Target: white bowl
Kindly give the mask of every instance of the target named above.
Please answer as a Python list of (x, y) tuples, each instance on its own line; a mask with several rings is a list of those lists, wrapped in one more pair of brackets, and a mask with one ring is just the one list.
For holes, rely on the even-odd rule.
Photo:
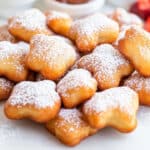
[(105, 0), (90, 0), (89, 2), (81, 4), (70, 4), (59, 2), (55, 0), (45, 0), (45, 5), (46, 5), (48, 9), (52, 10), (61, 11), (65, 12), (69, 14), (73, 17), (77, 18), (88, 15), (97, 11), (101, 9), (100, 8), (104, 5)]
[(3, 17), (9, 17), (10, 15), (14, 15), (23, 11), (31, 7), (32, 7), (33, 3), (35, 0), (0, 0), (0, 16)]
[(130, 7), (132, 3), (136, 1), (137, 0), (109, 0), (107, 1), (114, 5), (118, 7), (122, 7), (128, 9)]

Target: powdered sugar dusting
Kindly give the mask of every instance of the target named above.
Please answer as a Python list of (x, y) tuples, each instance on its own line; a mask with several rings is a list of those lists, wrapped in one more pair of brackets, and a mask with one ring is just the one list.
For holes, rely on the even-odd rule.
[(71, 33), (75, 33), (76, 31), (77, 35), (90, 35), (97, 32), (102, 31), (104, 29), (106, 29), (110, 27), (110, 25), (114, 25), (116, 27), (117, 25), (118, 24), (104, 15), (99, 13), (97, 13), (95, 14), (82, 19), (74, 21), (73, 23), (70, 31)]
[(16, 40), (8, 31), (8, 26), (6, 25), (2, 25), (4, 26), (0, 26), (0, 41), (5, 41), (16, 42)]
[(144, 77), (141, 75), (136, 71), (130, 76), (132, 77), (130, 77), (125, 81), (124, 85), (131, 87), (131, 88), (134, 87), (135, 91), (137, 91), (138, 92), (142, 90), (143, 87), (148, 93), (150, 90), (150, 78), (148, 77)]
[[(108, 76), (112, 76), (112, 74), (118, 70), (120, 66), (125, 65), (129, 65), (129, 63), (120, 53), (120, 52), (109, 44), (103, 44), (95, 48), (94, 52), (88, 55), (84, 56), (80, 59), (78, 63), (82, 63), (82, 66), (85, 66), (85, 69), (89, 69), (88, 70), (93, 72), (95, 75), (100, 73)], [(91, 69), (92, 67), (92, 71)]]
[(143, 59), (148, 60), (149, 60), (150, 56), (150, 47), (146, 45), (142, 45), (144, 46), (139, 46), (139, 50), (140, 54), (141, 55)]
[(82, 115), (79, 111), (80, 110), (74, 109), (63, 109), (63, 107), (60, 111), (58, 116), (64, 120), (62, 121), (57, 124), (55, 124), (59, 127), (66, 125), (64, 124), (69, 124), (73, 126), (67, 130), (67, 132), (71, 132), (74, 131), (74, 130), (79, 128), (83, 124), (83, 120), (81, 119)]
[(116, 87), (118, 88), (113, 88), (106, 90), (105, 91), (96, 93), (91, 99), (84, 104), (84, 107), (85, 113), (90, 113), (94, 111), (97, 113), (99, 113), (107, 111), (109, 109), (121, 108), (120, 109), (121, 111), (130, 114), (128, 115), (132, 115), (136, 112), (135, 111), (133, 108), (133, 101), (137, 100), (138, 102), (138, 97), (136, 93), (134, 91), (127, 87)]
[(150, 33), (138, 26), (134, 25), (132, 25), (130, 29), (126, 30), (129, 31), (127, 30), (132, 31), (132, 34), (128, 35), (129, 37), (128, 36), (129, 39), (135, 41), (133, 42), (137, 42), (137, 38), (134, 37), (144, 36), (145, 38), (144, 37), (142, 43), (143, 41), (145, 45), (149, 46), (150, 37)]
[[(21, 65), (20, 60), (22, 61), (21, 59), (27, 55), (29, 51), (29, 45), (23, 42), (18, 42), (20, 43), (13, 44), (7, 41), (4, 41), (0, 42), (0, 58), (1, 64), (7, 65), (5, 64), (15, 66), (16, 70), (16, 71), (21, 72), (24, 68), (24, 64), (22, 64)], [(14, 60), (15, 61), (10, 61), (10, 58)]]
[(70, 96), (67, 91), (70, 89), (78, 88), (83, 87), (93, 87), (93, 83), (94, 77), (93, 79), (91, 75), (87, 70), (81, 69), (76, 69), (71, 71), (61, 80), (60, 81), (57, 86), (57, 90), (59, 94), (60, 92), (63, 96), (68, 97)]
[(41, 30), (47, 28), (46, 25), (46, 19), (45, 15), (39, 10), (34, 8), (29, 10), (28, 10), (21, 14), (12, 18), (11, 21), (10, 25), (9, 26), (10, 28), (19, 25), (29, 30)]
[(117, 45), (118, 45), (120, 40), (125, 38), (126, 31), (131, 28), (131, 25), (125, 25), (121, 27), (120, 30), (118, 37), (114, 44)]
[[(49, 36), (41, 34), (37, 34), (39, 35), (34, 36), (31, 42), (32, 45), (34, 45), (34, 49), (31, 52), (32, 57), (33, 55), (33, 59), (37, 59), (41, 60), (41, 59), (50, 66), (52, 67), (54, 66), (58, 66), (58, 62), (59, 60), (62, 66), (65, 62), (64, 61), (72, 59), (72, 58), (76, 59), (76, 53), (74, 47), (69, 44), (69, 43), (64, 40), (66, 39), (58, 36)], [(60, 57), (62, 58), (61, 61), (60, 61)], [(65, 59), (63, 60), (64, 57)]]
[(142, 24), (143, 24), (141, 19), (136, 15), (128, 12), (124, 9), (122, 8), (117, 8), (110, 16), (115, 19), (117, 20), (115, 21), (118, 21), (120, 25), (133, 25), (131, 24), (136, 25), (142, 26)]
[(60, 99), (59, 95), (56, 92), (55, 90), (56, 86), (54, 82), (47, 80), (43, 80), (45, 81), (33, 82), (27, 81), (21, 82), (15, 86), (11, 95), (8, 101), (11, 105), (18, 105), (16, 106), (20, 107), (30, 104), (28, 105), (33, 105), (37, 108), (53, 107), (56, 102), (61, 100)]
[[(141, 28), (137, 26), (131, 26), (131, 28), (126, 31), (130, 31), (130, 36), (129, 34), (127, 38), (132, 42), (137, 43), (136, 46), (141, 56), (145, 61), (149, 62), (150, 54), (149, 50), (150, 48), (150, 33)], [(137, 40), (139, 37), (142, 38), (142, 41), (137, 42)]]
[(3, 90), (9, 90), (14, 87), (12, 86), (14, 85), (13, 82), (10, 81), (6, 79), (1, 77), (0, 80), (0, 89)]
[(47, 20), (50, 21), (54, 19), (61, 19), (59, 18), (67, 19), (71, 19), (71, 18), (67, 13), (55, 11), (51, 11), (47, 13), (49, 14), (48, 15)]

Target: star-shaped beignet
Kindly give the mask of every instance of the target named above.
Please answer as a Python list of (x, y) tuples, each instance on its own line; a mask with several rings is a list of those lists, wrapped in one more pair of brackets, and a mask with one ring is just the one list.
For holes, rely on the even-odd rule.
[(102, 92), (98, 92), (88, 101), (84, 103), (82, 110), (85, 117), (88, 122), (91, 126), (96, 128), (101, 129), (105, 127), (110, 126), (120, 131), (121, 132), (129, 132), (135, 129), (137, 124), (136, 115), (138, 109), (139, 103), (139, 101), (137, 93), (133, 91), (133, 90), (127, 87), (116, 87), (118, 88), (114, 88), (108, 89)]
[(2, 41), (4, 42), (0, 42), (0, 75), (3, 76), (4, 76), (13, 81), (18, 82), (24, 80), (26, 80), (28, 74), (28, 70), (25, 66), (25, 63), (26, 57), (29, 51), (29, 45), (23, 42), (21, 42), (14, 44), (7, 41)]
[(33, 37), (30, 43), (30, 51), (27, 58), (26, 64), (30, 69), (34, 71), (39, 72), (47, 79), (53, 80), (57, 80), (65, 74), (68, 70), (75, 62), (77, 58), (76, 50), (75, 49), (65, 38), (58, 36), (51, 36), (40, 34), (38, 34)]
[(74, 146), (81, 142), (81, 140), (82, 140), (91, 135), (95, 133), (96, 133), (97, 129), (90, 127), (88, 123), (84, 120), (83, 115), (78, 109), (64, 109), (62, 108), (59, 113), (57, 117), (50, 121), (46, 124), (47, 129), (60, 140), (60, 141), (69, 146)]
[(141, 75), (136, 71), (129, 77), (129, 78), (125, 80), (124, 85), (129, 87), (136, 91), (138, 93), (139, 97), (140, 104), (144, 104), (145, 105), (150, 106), (150, 77), (145, 77)]
[(32, 37), (33, 36), (37, 34), (42, 34), (51, 35), (52, 33), (48, 28), (46, 24), (46, 17), (40, 10), (33, 8), (31, 9), (26, 11), (21, 14), (18, 15), (10, 18), (8, 22), (8, 28), (11, 34), (18, 38), (19, 39), (23, 40), (27, 42), (29, 42)]
[(69, 31), (68, 35), (76, 44), (80, 52), (91, 52), (98, 44), (107, 43), (112, 43), (117, 39), (119, 31), (119, 27), (117, 23), (106, 16), (102, 14), (98, 13), (97, 13), (90, 16), (77, 20), (73, 22)]
[(8, 80), (8, 79), (1, 77), (0, 78), (0, 101), (3, 100), (7, 99), (9, 97), (14, 85), (14, 83), (13, 82)]
[(79, 67), (77, 68), (83, 68), (88, 70), (93, 74), (96, 79), (98, 83), (99, 89), (106, 89), (118, 86), (120, 82), (123, 77), (128, 75), (133, 72), (132, 71), (133, 69), (129, 62), (122, 56), (118, 50), (111, 45), (109, 44), (103, 44), (95, 48), (95, 50), (90, 54), (84, 56), (80, 58), (76, 65)]
[(141, 27), (143, 26), (143, 22), (142, 19), (135, 14), (129, 12), (122, 8), (118, 8), (116, 9), (109, 14), (108, 15), (108, 16), (119, 23), (120, 27), (126, 25), (137, 25)]
[(56, 33), (64, 36), (68, 36), (68, 33), (70, 28), (73, 21), (71, 17), (66, 13), (65, 12), (53, 11), (48, 11), (47, 13), (46, 11), (47, 20), (47, 24), (50, 29)]
[(73, 108), (89, 99), (89, 98), (93, 96), (97, 89), (97, 83), (96, 81), (87, 70), (81, 69), (76, 69), (67, 73), (65, 77), (61, 79), (57, 85), (57, 91), (60, 95), (63, 103), (66, 108)]
[(14, 43), (17, 42), (17, 39), (10, 34), (8, 30), (8, 25), (4, 25), (0, 26), (0, 41), (9, 41)]
[(54, 82), (53, 81), (45, 80), (44, 81), (34, 82), (29, 81), (25, 81), (21, 82), (15, 86), (11, 94), (11, 95), (5, 104), (5, 112), (6, 116), (10, 119), (20, 119), (27, 118), (41, 123), (46, 122), (52, 119), (56, 116), (59, 111), (61, 104), (60, 98), (58, 94), (55, 90), (56, 86)]
[(150, 33), (149, 33), (143, 29), (137, 26), (131, 26), (130, 28), (126, 30), (125, 36), (120, 39), (118, 43), (119, 43), (118, 46), (120, 52), (131, 62), (138, 72), (144, 76), (150, 76)]

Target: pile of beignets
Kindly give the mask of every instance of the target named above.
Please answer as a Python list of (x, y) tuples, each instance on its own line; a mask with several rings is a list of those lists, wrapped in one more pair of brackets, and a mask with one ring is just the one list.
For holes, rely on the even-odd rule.
[(131, 14), (120, 8), (119, 8), (108, 14), (97, 13), (86, 17), (74, 20), (73, 18), (64, 12), (50, 11), (43, 13), (39, 10), (34, 8), (16, 16), (8, 18), (8, 24), (0, 27), (0, 100), (6, 100), (4, 107), (4, 112), (9, 119), (30, 119), (38, 123), (44, 124), (48, 130), (62, 142), (69, 146), (74, 146), (87, 137), (96, 133), (106, 127), (112, 127), (121, 132), (125, 133), (133, 131), (137, 125), (136, 115), (140, 104), (150, 106), (150, 34), (142, 28), (143, 24), (142, 20), (135, 15)]

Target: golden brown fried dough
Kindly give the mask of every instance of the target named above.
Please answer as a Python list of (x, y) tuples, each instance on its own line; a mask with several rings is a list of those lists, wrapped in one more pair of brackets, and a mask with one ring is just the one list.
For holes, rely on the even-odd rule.
[(0, 27), (0, 41), (9, 41), (13, 43), (17, 42), (17, 39), (14, 38), (16, 37), (14, 37), (9, 33), (8, 29), (8, 25), (3, 25), (1, 26)]
[(56, 91), (55, 90), (56, 86), (54, 82), (47, 80), (43, 80), (45, 81), (34, 82), (28, 81), (24, 81), (16, 85), (13, 90), (11, 95), (7, 101), (5, 105), (5, 112), (6, 116), (10, 119), (20, 119), (27, 118), (41, 123), (46, 122), (52, 119), (56, 116), (59, 111), (61, 103), (60, 98)]
[(139, 97), (140, 104), (146, 105), (150, 106), (150, 78), (148, 77), (144, 77), (141, 75), (136, 71), (129, 77), (129, 78), (125, 80), (124, 85), (129, 87), (136, 91), (138, 93)]
[(57, 80), (64, 75), (69, 68), (74, 64), (77, 57), (77, 55), (74, 47), (72, 46), (61, 37), (57, 36), (50, 36), (39, 34), (33, 37), (30, 44), (30, 52), (27, 58), (27, 62), (26, 63), (29, 68), (34, 71), (39, 72), (43, 75), (46, 79)]
[(110, 18), (118, 22), (120, 26), (127, 25), (137, 25), (141, 27), (143, 26), (143, 23), (141, 19), (139, 18), (141, 17), (139, 17), (135, 14), (127, 12), (125, 9), (121, 8), (118, 8), (116, 9), (108, 15)]
[(120, 39), (119, 44), (118, 46), (120, 51), (126, 58), (130, 60), (130, 61), (139, 72), (144, 76), (150, 76), (150, 34), (143, 29), (139, 27), (135, 26), (131, 26), (126, 32), (125, 36), (124, 37)]
[(119, 86), (120, 80), (125, 76), (126, 76), (133, 72), (132, 71), (133, 69), (129, 62), (119, 53), (119, 51), (109, 44), (104, 44), (97, 47), (96, 48), (93, 52), (93, 53), (83, 56), (77, 63), (78, 68), (83, 68), (88, 70), (93, 74), (96, 79), (98, 83), (99, 89), (103, 89), (102, 90), (110, 88)]
[(72, 19), (67, 13), (55, 11), (48, 11), (47, 13), (46, 11), (47, 20), (47, 24), (50, 29), (56, 33), (57, 33), (64, 36), (68, 36), (68, 32), (70, 28), (72, 23)]
[(136, 115), (138, 108), (139, 104), (138, 103), (138, 96), (136, 92), (135, 92), (131, 89), (127, 87), (116, 87), (118, 88), (113, 88), (106, 90), (105, 91), (96, 93), (91, 99), (84, 104), (82, 110), (84, 115), (88, 122), (91, 126), (96, 128), (101, 129), (105, 127), (110, 126), (120, 131), (121, 132), (130, 132), (136, 128), (137, 121), (136, 119)]
[(78, 111), (80, 110), (74, 109), (61, 109), (57, 117), (54, 119), (50, 121), (46, 124), (47, 129), (59, 139), (60, 141), (69, 146), (74, 146), (81, 142), (81, 140), (85, 139), (87, 137), (92, 134), (96, 133), (97, 129), (92, 128), (83, 120), (83, 116), (81, 112)]
[(121, 39), (125, 37), (126, 31), (130, 28), (131, 28), (132, 25), (123, 25), (125, 26), (121, 26), (118, 37), (114, 43), (112, 44), (116, 47), (118, 47), (119, 42)]
[(60, 80), (57, 86), (57, 91), (60, 95), (62, 99), (63, 103), (66, 108), (73, 108), (89, 99), (89, 98), (93, 96), (97, 89), (97, 83), (96, 81), (87, 70), (81, 69), (76, 69), (71, 71), (65, 76), (65, 77)]
[(28, 10), (21, 14), (17, 16), (10, 18), (8, 23), (9, 25), (9, 29), (10, 33), (19, 39), (23, 40), (27, 42), (29, 42), (32, 37), (33, 36), (37, 34), (43, 34), (50, 35), (53, 33), (47, 28), (46, 23), (46, 19), (45, 15), (39, 10), (34, 8), (29, 10)]
[(119, 27), (117, 23), (114, 21), (103, 15), (99, 13), (92, 15), (82, 19), (74, 21), (72, 24), (68, 34), (71, 39), (75, 42), (78, 48), (81, 52), (91, 52), (98, 44), (105, 43), (112, 43), (117, 39), (119, 31)]
[(9, 97), (14, 85), (14, 83), (10, 81), (9, 80), (2, 77), (0, 77), (0, 101), (3, 100), (7, 99)]
[(29, 49), (29, 45), (23, 42), (18, 42), (20, 43), (13, 44), (7, 41), (2, 41), (4, 42), (0, 42), (0, 75), (2, 75), (13, 81), (18, 82), (24, 80), (26, 80), (28, 74), (28, 70), (25, 66), (25, 61), (27, 53), (28, 55)]

